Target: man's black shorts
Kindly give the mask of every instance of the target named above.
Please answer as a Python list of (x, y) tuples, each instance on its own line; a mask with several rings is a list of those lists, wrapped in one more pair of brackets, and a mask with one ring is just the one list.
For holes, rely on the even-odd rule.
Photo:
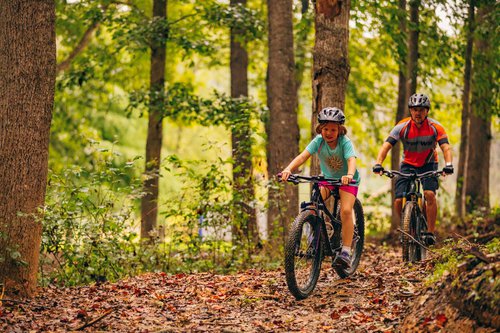
[[(436, 171), (438, 168), (438, 163), (432, 163), (426, 164), (419, 168), (407, 164), (401, 163), (400, 168), (401, 173), (409, 173), (413, 170), (416, 170), (417, 174), (420, 174), (432, 170)], [(424, 191), (429, 190), (435, 192), (439, 187), (439, 183), (437, 177), (430, 177), (422, 180), (422, 186)], [(406, 189), (407, 184), (410, 180), (398, 177), (396, 181), (395, 188), (395, 194), (396, 198), (402, 198)]]

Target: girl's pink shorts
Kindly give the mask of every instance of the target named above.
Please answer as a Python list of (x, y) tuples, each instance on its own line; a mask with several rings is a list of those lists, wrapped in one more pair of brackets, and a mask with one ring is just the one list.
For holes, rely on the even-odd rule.
[[(340, 190), (353, 194), (357, 198), (358, 188), (357, 186), (341, 185), (340, 187), (339, 185), (339, 190)], [(325, 182), (319, 182), (319, 186), (328, 188), (328, 189), (332, 190), (336, 187), (326, 182), (328, 181), (323, 181)]]

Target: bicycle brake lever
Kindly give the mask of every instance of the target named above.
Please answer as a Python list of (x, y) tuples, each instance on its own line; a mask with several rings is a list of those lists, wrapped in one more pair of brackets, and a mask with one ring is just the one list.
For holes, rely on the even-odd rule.
[(282, 173), (280, 172), (275, 176), (278, 178), (278, 182), (282, 182), (283, 181), (282, 178)]

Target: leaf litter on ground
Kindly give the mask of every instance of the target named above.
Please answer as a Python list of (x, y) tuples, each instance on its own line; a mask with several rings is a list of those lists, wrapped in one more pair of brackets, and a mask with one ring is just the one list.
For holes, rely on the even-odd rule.
[[(358, 271), (350, 278), (340, 279), (332, 269), (329, 262), (325, 260), (317, 287), (311, 296), (298, 302), (287, 290), (283, 269), (268, 271), (252, 269), (231, 275), (221, 275), (210, 273), (182, 274), (149, 273), (113, 283), (106, 283), (69, 288), (49, 286), (40, 290), (36, 298), (20, 303), (3, 302), (0, 312), (0, 332), (63, 332), (74, 331), (95, 332), (99, 331), (120, 332), (288, 332), (396, 332), (410, 304), (419, 294), (419, 283), (426, 274), (424, 264), (403, 265), (397, 249), (367, 244)], [(440, 322), (447, 322), (443, 317), (439, 317)]]

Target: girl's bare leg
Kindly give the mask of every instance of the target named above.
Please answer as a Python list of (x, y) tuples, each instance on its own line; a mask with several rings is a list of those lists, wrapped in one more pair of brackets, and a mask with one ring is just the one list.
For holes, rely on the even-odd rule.
[(331, 192), (330, 189), (327, 188), (323, 186), (320, 187), (320, 193), (321, 191), (322, 198), (324, 201), (329, 197)]
[(340, 197), (341, 203), (341, 213), (340, 211), (342, 226), (342, 242), (343, 246), (351, 247), (354, 231), (353, 212), (353, 208), (356, 197), (352, 194), (345, 191), (339, 190)]

